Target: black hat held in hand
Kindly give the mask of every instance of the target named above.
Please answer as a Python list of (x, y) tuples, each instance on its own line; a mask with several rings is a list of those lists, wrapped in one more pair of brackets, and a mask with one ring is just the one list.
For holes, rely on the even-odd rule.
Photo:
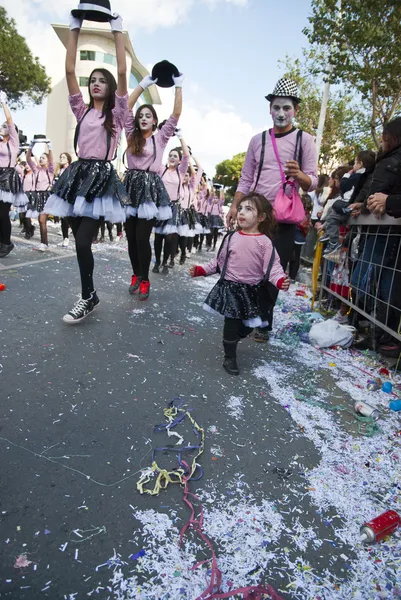
[(164, 60), (155, 64), (152, 70), (151, 76), (153, 80), (157, 79), (156, 85), (160, 87), (166, 88), (174, 86), (173, 76), (179, 76), (179, 71), (175, 65), (166, 60)]
[(77, 9), (71, 11), (72, 15), (76, 18), (99, 22), (108, 22), (114, 18), (112, 13), (110, 4), (109, 0), (91, 0), (87, 2), (80, 2)]

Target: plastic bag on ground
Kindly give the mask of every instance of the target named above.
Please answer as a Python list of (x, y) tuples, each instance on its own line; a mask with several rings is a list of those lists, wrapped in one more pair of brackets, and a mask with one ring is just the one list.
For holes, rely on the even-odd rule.
[(355, 328), (342, 325), (335, 321), (327, 320), (328, 321), (318, 322), (313, 325), (309, 333), (310, 344), (320, 348), (327, 348), (333, 346), (340, 346), (346, 348), (351, 346), (354, 338), (353, 335)]

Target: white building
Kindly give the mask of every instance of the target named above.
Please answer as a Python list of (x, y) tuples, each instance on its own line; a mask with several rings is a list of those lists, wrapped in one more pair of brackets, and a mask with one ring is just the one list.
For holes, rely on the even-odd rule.
[[(114, 37), (108, 23), (97, 23), (85, 21), (78, 39), (78, 46), (76, 66), (76, 74), (85, 102), (89, 103), (88, 79), (91, 72), (98, 67), (106, 68), (117, 78), (117, 65), (115, 53)], [(76, 120), (68, 104), (68, 93), (65, 75), (61, 80), (54, 84), (47, 102), (46, 135), (52, 140), (54, 154), (57, 162), (60, 153), (67, 151), (75, 160), (74, 143), (74, 135), (76, 124)], [(128, 32), (123, 32), (126, 52), (129, 91), (133, 90), (141, 79), (149, 74), (145, 67), (139, 62), (135, 54)], [(162, 104), (157, 88), (155, 84), (143, 92), (139, 103)], [(52, 27), (60, 40), (66, 47), (69, 26), (53, 24)], [(122, 159), (126, 146), (126, 142), (123, 134), (119, 147), (115, 165), (118, 171), (123, 171)]]

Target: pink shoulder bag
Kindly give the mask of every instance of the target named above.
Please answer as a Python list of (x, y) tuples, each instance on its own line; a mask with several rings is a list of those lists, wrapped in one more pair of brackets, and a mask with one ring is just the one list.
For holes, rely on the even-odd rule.
[[(305, 210), (298, 191), (295, 186), (295, 181), (287, 180), (283, 170), (278, 152), (276, 140), (273, 129), (271, 131), (271, 138), (274, 151), (279, 166), (282, 182), (283, 184), (276, 196), (273, 205), (276, 219), (278, 223), (296, 224), (301, 223), (305, 216)], [(302, 149), (302, 143), (301, 139), (302, 131), (298, 131), (295, 153), (295, 161), (297, 156), (298, 142), (299, 142)], [(285, 193), (286, 186), (292, 187), (290, 197)]]

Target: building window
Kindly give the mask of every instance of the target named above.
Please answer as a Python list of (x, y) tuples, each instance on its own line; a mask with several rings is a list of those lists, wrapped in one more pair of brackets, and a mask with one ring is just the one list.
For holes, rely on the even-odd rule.
[(89, 83), (89, 77), (79, 77), (79, 86), (82, 87), (87, 87)]
[(116, 57), (110, 54), (104, 54), (103, 57), (103, 61), (105, 64), (109, 64), (115, 66), (117, 66), (117, 62)]
[(96, 55), (95, 51), (85, 50), (81, 50), (80, 53), (80, 59), (83, 61), (95, 61)]
[(138, 85), (139, 82), (138, 81), (133, 72), (131, 72), (129, 78), (129, 83), (128, 87), (131, 89), (135, 89)]

